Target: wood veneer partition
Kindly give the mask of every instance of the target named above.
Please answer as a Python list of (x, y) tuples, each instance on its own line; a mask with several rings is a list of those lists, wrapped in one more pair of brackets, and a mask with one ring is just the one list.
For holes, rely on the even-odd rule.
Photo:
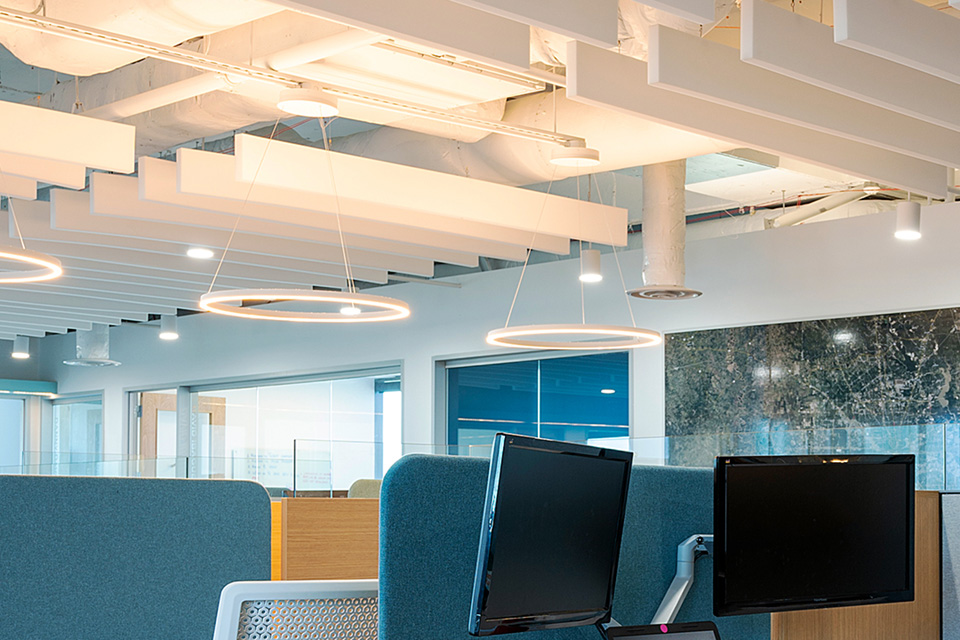
[(940, 500), (938, 492), (922, 491), (916, 493), (915, 530), (915, 598), (913, 602), (776, 613), (771, 615), (771, 640), (941, 640), (940, 614)]
[(346, 498), (284, 498), (282, 502), (281, 551), (281, 579), (357, 579), (378, 577), (379, 500)]

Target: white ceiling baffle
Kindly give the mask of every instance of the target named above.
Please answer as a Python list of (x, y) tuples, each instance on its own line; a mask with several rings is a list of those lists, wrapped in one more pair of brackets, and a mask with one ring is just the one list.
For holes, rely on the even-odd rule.
[(699, 98), (765, 117), (774, 117), (793, 124), (946, 166), (960, 166), (960, 133), (903, 115), (742, 62), (733, 48), (657, 25), (651, 29), (648, 74), (650, 85)]
[[(456, 3), (482, 10), (495, 15), (546, 29), (585, 42), (603, 47), (616, 47), (618, 43), (618, 0), (553, 0), (549, 2), (532, 0), (452, 0)], [(713, 0), (701, 0), (712, 4)]]
[(749, 113), (705, 100), (650, 86), (644, 82), (622, 83), (616, 79), (627, 77), (647, 78), (648, 70), (645, 62), (581, 43), (571, 42), (568, 60), (568, 94), (572, 99), (645, 117), (701, 134), (728, 140), (739, 145), (797, 159), (819, 166), (934, 197), (942, 197), (947, 183), (947, 167), (770, 118)]
[[(746, 62), (834, 92), (940, 126), (960, 132), (960, 85), (888, 60), (834, 42), (834, 31), (831, 27), (762, 0), (743, 0), (741, 7), (741, 59)], [(931, 101), (931, 95), (939, 98)], [(788, 32), (792, 37), (784, 37)]]
[[(304, 210), (244, 201), (244, 197), (236, 198), (234, 192), (249, 191), (249, 186), (236, 181), (232, 157), (225, 157), (230, 165), (221, 167), (212, 166), (223, 162), (211, 160), (210, 170), (216, 170), (219, 182), (229, 185), (230, 191), (226, 198), (218, 192), (210, 195), (181, 193), (178, 189), (178, 163), (151, 158), (141, 158), (139, 162), (139, 180), (140, 198), (145, 201), (228, 214), (231, 229), (236, 222), (237, 216), (316, 229), (337, 231), (337, 222), (334, 216), (305, 215)], [(396, 223), (377, 223), (345, 217), (340, 220), (343, 233), (397, 240), (401, 242), (477, 253), (481, 255), (506, 259), (523, 259), (525, 248), (500, 239), (494, 240), (471, 238), (438, 231), (433, 229), (413, 228)]]

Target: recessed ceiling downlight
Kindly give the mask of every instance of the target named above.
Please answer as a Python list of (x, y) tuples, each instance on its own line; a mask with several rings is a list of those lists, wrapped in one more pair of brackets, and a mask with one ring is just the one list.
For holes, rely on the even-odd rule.
[(186, 256), (197, 259), (209, 259), (214, 256), (214, 252), (210, 249), (203, 247), (190, 247), (186, 252)]
[(305, 85), (298, 87), (281, 90), (277, 106), (281, 110), (292, 115), (313, 118), (323, 118), (335, 116), (339, 114), (338, 102), (336, 98), (326, 93), (317, 85)]

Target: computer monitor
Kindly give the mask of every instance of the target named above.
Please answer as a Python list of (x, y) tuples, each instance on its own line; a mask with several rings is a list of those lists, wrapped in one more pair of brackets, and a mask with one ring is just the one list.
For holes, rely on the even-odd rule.
[(469, 623), (471, 635), (489, 635), (537, 629), (578, 626), (609, 622), (611, 611), (632, 458), (631, 452), (499, 433), (494, 442), (484, 510)]
[(840, 455), (830, 456), (760, 457), (718, 457), (715, 464), (714, 613), (719, 616), (906, 601), (914, 598), (914, 455)]

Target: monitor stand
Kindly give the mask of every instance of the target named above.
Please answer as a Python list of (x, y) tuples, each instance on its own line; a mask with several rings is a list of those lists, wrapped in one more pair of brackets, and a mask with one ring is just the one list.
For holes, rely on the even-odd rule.
[(670, 624), (674, 621), (694, 581), (694, 566), (697, 558), (711, 552), (714, 538), (713, 534), (693, 534), (677, 547), (677, 572), (650, 624)]
[(605, 623), (599, 622), (595, 623), (595, 626), (603, 638), (606, 640), (607, 636), (606, 632), (608, 628), (615, 627), (620, 627), (621, 625), (616, 620), (611, 617), (609, 621)]

